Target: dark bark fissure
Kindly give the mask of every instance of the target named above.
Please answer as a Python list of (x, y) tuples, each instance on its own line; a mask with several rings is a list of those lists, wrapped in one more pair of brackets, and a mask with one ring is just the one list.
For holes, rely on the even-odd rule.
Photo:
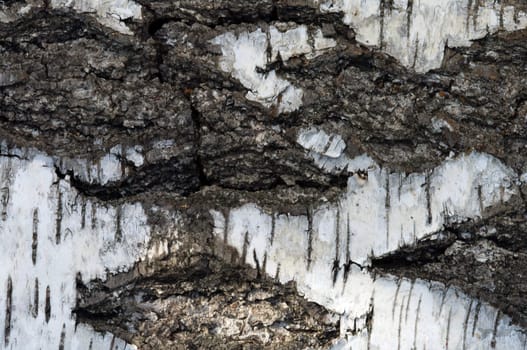
[[(126, 325), (117, 320), (124, 319), (132, 320), (127, 315), (135, 314), (143, 309), (160, 302), (170, 305), (166, 311), (156, 311), (159, 321), (152, 323), (145, 319), (136, 319), (131, 322), (144, 323), (147, 328), (171, 329), (171, 334), (160, 339), (165, 345), (172, 344), (176, 347), (191, 346), (195, 344), (212, 344), (220, 340), (228, 346), (236, 346), (247, 331), (256, 332), (269, 332), (271, 336), (269, 346), (298, 346), (306, 342), (314, 346), (321, 346), (330, 342), (338, 333), (338, 324), (321, 322), (327, 311), (317, 305), (306, 301), (298, 296), (292, 284), (282, 285), (259, 273), (260, 268), (248, 270), (241, 259), (239, 266), (228, 266), (211, 256), (209, 260), (193, 265), (183, 267), (179, 270), (141, 277), (123, 286), (109, 289), (96, 283), (89, 286), (80, 285), (81, 299), (75, 313), (79, 321), (90, 323), (97, 329), (106, 329), (110, 325), (111, 331), (129, 341), (140, 341), (141, 334), (132, 335), (126, 331)], [(257, 322), (240, 326), (240, 335), (234, 335), (229, 339), (223, 339), (219, 333), (211, 332), (223, 320), (228, 320), (247, 308), (253, 311), (255, 317), (262, 311), (274, 309), (282, 303), (289, 306), (276, 315), (277, 319), (270, 324)], [(225, 306), (210, 319), (200, 314), (205, 311), (198, 308), (190, 312), (188, 308), (203, 303), (204, 299), (213, 302), (221, 301)], [(286, 340), (274, 329), (288, 329), (290, 336)], [(95, 295), (102, 292), (109, 293), (118, 297), (101, 299)], [(196, 332), (199, 326), (209, 328), (209, 333)], [(255, 292), (268, 296), (254, 298)], [(234, 315), (228, 310), (235, 305)], [(92, 294), (95, 294), (94, 302), (90, 301)], [(311, 322), (300, 327), (296, 326), (306, 322)], [(130, 303), (131, 298), (137, 301)]]

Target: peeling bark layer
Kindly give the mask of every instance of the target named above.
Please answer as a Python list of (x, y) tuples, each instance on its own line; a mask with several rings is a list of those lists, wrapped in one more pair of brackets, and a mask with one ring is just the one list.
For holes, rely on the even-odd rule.
[(526, 289), (525, 186), (527, 179), (525, 73), (527, 9), (521, 1), (337, 1), (264, 0), (260, 1), (48, 1), (0, 1), (0, 237), (0, 345), (7, 349), (192, 348), (477, 349), (525, 349), (527, 320), (524, 293)]

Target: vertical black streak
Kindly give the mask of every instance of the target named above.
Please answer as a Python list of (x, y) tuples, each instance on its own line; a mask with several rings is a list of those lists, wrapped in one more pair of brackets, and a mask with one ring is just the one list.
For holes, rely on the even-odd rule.
[(59, 350), (64, 350), (65, 341), (66, 331), (66, 327), (64, 323), (61, 332), (59, 346)]
[(61, 229), (63, 212), (62, 193), (59, 186), (58, 191), (57, 209), (56, 216), (56, 234), (55, 236), (56, 240), (56, 244), (60, 244), (61, 238)]
[(446, 350), (448, 350), (449, 346), (449, 340), (451, 324), (452, 309), (450, 307), (447, 321), (447, 325), (446, 342)]
[(10, 187), (10, 182), (13, 176), (12, 175), (12, 169), (11, 158), (8, 158), (8, 163), (6, 168), (5, 169), (3, 176), (6, 180), (7, 184), (1, 189), (0, 190), (0, 203), (2, 207), (2, 211), (1, 213), (2, 219), (3, 221), (7, 220), (7, 207), (9, 202), (10, 196), (9, 185)]
[(384, 34), (385, 14), (385, 8), (386, 6), (385, 1), (387, 0), (380, 0), (380, 9), (379, 7), (380, 15), (380, 24), (379, 43), (380, 49), (382, 50), (384, 46)]
[(112, 339), (111, 341), (109, 350), (113, 350), (115, 343), (115, 335), (112, 335)]
[(431, 197), (431, 173), (427, 171), (426, 174), (425, 179), (426, 183), (425, 185), (427, 208), (427, 223), (429, 226), (432, 222), (432, 218)]
[(422, 299), (421, 295), (418, 302), (418, 304), (416, 313), (416, 317), (414, 327), (414, 340), (413, 349), (417, 349), (417, 337), (418, 331), (417, 333), (418, 328), (418, 324), (419, 320), (420, 311)]
[(413, 6), (413, 0), (408, 0), (406, 11), (407, 17), (407, 37), (408, 41), (410, 37), (410, 31), (412, 22)]
[(101, 162), (100, 159), (97, 163), (97, 180), (99, 181), (96, 181), (100, 183), (102, 182), (101, 179), (102, 168), (101, 166)]
[(122, 213), (122, 207), (119, 205), (116, 210), (116, 226), (115, 241), (120, 242), (122, 241), (123, 234), (122, 231), (121, 223)]
[(7, 282), (6, 304), (5, 323), (4, 342), (6, 347), (8, 346), (9, 342), (11, 326), (12, 301), (12, 287), (13, 289), (11, 276), (9, 276)]
[(271, 217), (272, 222), (271, 223), (271, 227), (270, 242), (270, 246), (272, 246), (274, 241), (276, 220), (275, 215), (276, 214), (272, 214)]
[(335, 285), (337, 278), (340, 266), (339, 256), (340, 244), (340, 207), (341, 206), (337, 205), (336, 217), (335, 234), (336, 239), (335, 246), (335, 256), (333, 265), (332, 269), (333, 275), (333, 285)]
[(400, 289), (400, 287), (402, 283), (402, 279), (400, 277), (397, 283), (397, 286), (395, 294), (393, 301), (392, 310), (392, 322), (394, 319), (395, 315), (395, 311), (397, 303), (398, 296)]
[[(273, 58), (272, 51), (272, 45), (268, 45), (266, 49), (266, 54), (268, 63), (273, 61), (272, 56)], [(268, 30), (266, 34), (267, 38), (267, 42), (271, 42), (271, 35), (269, 31)], [(281, 57), (277, 57), (277, 58), (281, 60)], [(278, 55), (279, 56), (280, 56), (279, 52)]]
[(402, 325), (401, 327), (402, 321), (403, 309), (405, 302), (405, 298), (404, 296), (400, 307), (399, 321), (398, 326), (398, 345), (397, 349), (400, 350), (401, 350), (401, 335)]
[(38, 242), (38, 224), (39, 220), (38, 213), (38, 208), (33, 210), (33, 214), (32, 235), (32, 262), (34, 266), (36, 263), (37, 254)]
[(412, 296), (414, 286), (415, 282), (415, 281), (416, 280), (412, 281), (407, 302), (405, 314), (405, 320), (407, 323), (408, 318), (409, 308)]
[(473, 300), (471, 300), (469, 306), (463, 325), (464, 332), (463, 335), (462, 349), (465, 350), (466, 348), (466, 340), (468, 323), (469, 319), (473, 304)]
[(413, 60), (412, 69), (415, 69), (415, 67), (417, 63), (418, 56), (419, 42), (419, 35), (416, 36), (415, 44), (415, 48)]
[(386, 225), (386, 247), (388, 250), (389, 246), (389, 238), (390, 232), (389, 234), (390, 220), (390, 200), (391, 202), (390, 193), (390, 178), (389, 180), (390, 175), (391, 174), (387, 173), (386, 177), (385, 192), (386, 190), (385, 205)]
[(81, 229), (84, 229), (86, 224), (86, 199), (84, 198), (82, 199), (81, 214)]
[(480, 215), (483, 215), (484, 205), (483, 207), (482, 190), (482, 186), (480, 185), (478, 185), (477, 190), (477, 194), (479, 203)]
[(307, 212), (308, 225), (307, 232), (308, 245), (307, 250), (307, 270), (309, 270), (311, 266), (312, 261), (312, 257), (313, 231), (313, 224), (312, 209), (308, 207)]
[(2, 206), (2, 211), (1, 216), (2, 214), (2, 219), (4, 222), (7, 218), (7, 208), (9, 201), (9, 188), (7, 187), (5, 187), (0, 190), (1, 195), (0, 202), (0, 203)]
[(122, 154), (122, 146), (118, 156), (117, 157), (120, 163), (121, 173), (121, 178), (125, 178), (126, 176), (126, 163), (125, 158)]
[(472, 331), (472, 336), (476, 335), (475, 334), (475, 331), (479, 316), (480, 308), (481, 308), (481, 304), (479, 301), (476, 306), (474, 320)]
[(50, 293), (50, 288), (48, 285), (46, 288), (45, 307), (45, 317), (46, 323), (48, 323), (50, 319), (51, 313)]
[(257, 250), (253, 249), (253, 259), (255, 263), (257, 271), (257, 278), (258, 280), (261, 276), (261, 272), (260, 263), (256, 253), (256, 251)]
[(441, 315), (443, 307), (444, 307), (446, 296), (448, 291), (448, 287), (447, 289), (443, 291), (443, 293), (442, 297), (439, 311), (439, 315)]
[(403, 178), (402, 179), (403, 175), (402, 173), (399, 173), (399, 177), (398, 190), (398, 199), (400, 202), (401, 198), (401, 194)]
[(240, 261), (240, 264), (244, 264), (246, 262), (247, 256), (247, 250), (249, 245), (248, 232), (249, 231), (246, 231), (244, 236), (244, 240), (243, 244), (242, 253)]
[(96, 229), (97, 221), (96, 215), (97, 211), (95, 204), (92, 201), (91, 216), (91, 229), (94, 230)]
[(264, 274), (266, 272), (267, 256), (267, 251), (266, 253), (265, 251), (262, 265), (262, 270)]
[(344, 284), (346, 284), (350, 270), (351, 270), (351, 262), (350, 243), (351, 239), (350, 222), (349, 213), (347, 213), (347, 228), (346, 249), (346, 262), (344, 265)]
[(496, 344), (497, 330), (498, 327), (501, 314), (501, 312), (502, 311), (498, 310), (496, 316), (494, 324), (492, 339), (490, 345), (492, 349), (496, 348)]
[(335, 134), (331, 134), (322, 152), (322, 154), (326, 154), (333, 143), (336, 135)]
[(372, 292), (370, 299), (369, 311), (366, 315), (366, 319), (365, 321), (368, 334), (367, 335), (368, 339), (367, 340), (367, 350), (370, 350), (371, 338), (373, 327), (374, 307), (374, 301), (375, 289), (373, 289)]
[(226, 253), (226, 249), (228, 241), (228, 233), (230, 217), (230, 213), (227, 213), (225, 216), (224, 230), (223, 239), (223, 254), (225, 257)]
[(34, 296), (32, 314), (35, 319), (38, 315), (39, 307), (39, 283), (38, 278), (35, 278), (34, 291)]

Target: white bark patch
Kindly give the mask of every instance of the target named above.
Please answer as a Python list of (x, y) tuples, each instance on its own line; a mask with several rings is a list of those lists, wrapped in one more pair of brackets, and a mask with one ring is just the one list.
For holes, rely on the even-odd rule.
[[(355, 174), (348, 179), (347, 189), (336, 204), (314, 208), (306, 208), (306, 212), (311, 212), (311, 218), (307, 215), (297, 217), (287, 216), (279, 216), (274, 219), (275, 230), (287, 222), (294, 221), (292, 236), (305, 236), (305, 232), (311, 232), (318, 226), (332, 235), (338, 231), (340, 241), (349, 233), (349, 242), (339, 241), (339, 249), (343, 249), (341, 263), (348, 259), (367, 267), (372, 257), (381, 257), (400, 248), (404, 245), (411, 245), (421, 239), (430, 237), (441, 230), (445, 224), (481, 217), (485, 209), (507, 201), (518, 194), (518, 188), (514, 183), (517, 179), (513, 172), (492, 156), (478, 153), (472, 153), (446, 162), (427, 173), (416, 173), (410, 174), (390, 173), (385, 169), (377, 168), (368, 170), (366, 174)], [(270, 231), (271, 216), (260, 212), (260, 209), (250, 206), (232, 210), (229, 219), (229, 244), (236, 247), (244, 244), (243, 236), (247, 230), (250, 236), (255, 224), (259, 229)], [(306, 227), (310, 219), (312, 228)], [(217, 222), (219, 213), (214, 215)], [(331, 241), (332, 245), (337, 245), (336, 241)]]
[(313, 127), (309, 128), (303, 129), (299, 132), (296, 142), (309, 151), (308, 156), (313, 159), (316, 165), (320, 168), (330, 173), (352, 172), (363, 171), (367, 171), (378, 167), (374, 160), (365, 154), (351, 159), (345, 154), (346, 144), (340, 135), (334, 134), (328, 134), (323, 130)]
[(144, 157), (142, 153), (143, 150), (141, 146), (136, 146), (134, 147), (130, 147), (126, 149), (125, 158), (129, 161), (133, 163), (135, 167), (141, 167), (144, 163)]
[(501, 2), (490, 0), (475, 1), (469, 0), (396, 0), (392, 1), (374, 0), (330, 0), (322, 3), (320, 7), (323, 12), (344, 12), (343, 22), (356, 30), (356, 39), (362, 44), (378, 48), (399, 60), (402, 65), (414, 69), (418, 72), (424, 72), (441, 67), (445, 46), (454, 47), (469, 46), (472, 40), (480, 39), (499, 30), (512, 31), (527, 28), (527, 14)]
[[(221, 46), (223, 56), (220, 60), (219, 65), (222, 70), (229, 73), (241, 83), (249, 91), (246, 96), (249, 100), (257, 102), (268, 108), (277, 108), (278, 113), (285, 113), (295, 111), (302, 105), (303, 93), (302, 89), (294, 86), (288, 81), (277, 76), (276, 70), (272, 70), (266, 73), (258, 72), (257, 68), (264, 70), (268, 64), (276, 61), (279, 56), (284, 63), (293, 57), (302, 56), (313, 58), (320, 52), (336, 46), (336, 42), (332, 39), (324, 38), (321, 32), (316, 32), (313, 36), (314, 47), (310, 43), (311, 39), (306, 26), (302, 25), (292, 29), (282, 32), (274, 26), (270, 26), (268, 34), (259, 29), (253, 32), (243, 32), (237, 36), (233, 33), (229, 32), (215, 38), (210, 42)], [(270, 58), (268, 54), (269, 45), (271, 50)]]
[(269, 30), (270, 34), (271, 56), (271, 61), (276, 61), (279, 53), (282, 61), (288, 61), (291, 57), (299, 56), (311, 53), (312, 49), (311, 45), (307, 42), (309, 37), (306, 26), (302, 26), (283, 32), (279, 31), (275, 26), (271, 26)]
[(313, 40), (314, 44), (313, 45), (314, 51), (308, 54), (307, 57), (308, 59), (312, 59), (319, 56), (320, 55), (325, 51), (335, 47), (337, 42), (333, 39), (324, 37), (324, 36), (321, 29), (317, 29), (314, 35), (313, 36)]
[(50, 157), (32, 154), (21, 158), (0, 156), (0, 261), (0, 340), (6, 349), (79, 349), (88, 349), (91, 343), (93, 349), (109, 348), (111, 343), (123, 349), (126, 344), (112, 335), (96, 333), (89, 326), (77, 325), (71, 311), (76, 306), (76, 277), (86, 283), (96, 278), (105, 279), (108, 273), (124, 272), (137, 261), (146, 257), (151, 232), (141, 204), (106, 205), (84, 198), (64, 180), (59, 180), (54, 172), (53, 161)]
[(332, 158), (337, 158), (341, 156), (346, 147), (345, 143), (340, 135), (334, 134), (329, 135), (322, 130), (314, 128), (309, 128), (301, 132), (298, 137), (298, 143), (305, 148), (322, 155)]
[(470, 218), (481, 217), (485, 208), (507, 201), (514, 195), (518, 194), (516, 183), (519, 179), (515, 172), (490, 155), (473, 152), (455, 159), (446, 160), (438, 167), (425, 173), (404, 174), (400, 173), (390, 173), (388, 169), (382, 169), (370, 158), (365, 155), (351, 159), (343, 152), (346, 146), (341, 137), (335, 134), (330, 135), (316, 128), (300, 130), (297, 142), (309, 151), (309, 155), (319, 167), (330, 172), (347, 171), (355, 174), (348, 178), (347, 190), (337, 205), (350, 223), (340, 224), (339, 230), (351, 229), (356, 237), (356, 241), (350, 248), (351, 259), (361, 264), (367, 263), (370, 256), (378, 257), (421, 239), (441, 230), (445, 223), (462, 221)]
[(70, 0), (51, 0), (50, 5), (54, 8), (70, 8), (81, 13), (93, 13), (100, 23), (124, 34), (132, 35), (133, 34), (123, 21), (127, 19), (136, 19), (138, 20), (142, 18), (141, 6), (132, 0)]
[[(516, 174), (490, 155), (471, 153), (445, 162), (428, 173), (392, 174), (378, 167), (368, 170), (367, 176), (353, 176), (349, 178), (347, 190), (337, 203), (306, 209), (306, 214), (298, 216), (266, 212), (253, 203), (230, 210), (227, 218), (219, 211), (211, 211), (215, 224), (213, 232), (217, 238), (237, 249), (243, 262), (259, 269), (283, 283), (294, 280), (300, 292), (310, 299), (341, 315), (341, 341), (334, 347), (344, 349), (397, 349), (423, 348), (480, 349), (495, 342), (496, 348), (521, 349), (526, 339), (520, 329), (510, 325), (510, 319), (491, 307), (469, 298), (459, 291), (442, 285), (419, 281), (396, 280), (391, 278), (374, 279), (365, 268), (373, 256), (378, 257), (440, 231), (447, 222), (479, 217), (485, 208), (507, 201), (519, 192), (514, 183)], [(306, 141), (310, 148), (317, 148), (320, 143)]]
[(124, 149), (120, 144), (111, 148), (109, 152), (97, 159), (93, 160), (82, 158), (55, 157), (55, 163), (64, 175), (71, 170), (80, 181), (91, 184), (106, 185), (120, 181), (129, 174), (132, 169), (140, 167), (146, 162), (143, 153), (143, 148), (140, 146), (129, 147)]

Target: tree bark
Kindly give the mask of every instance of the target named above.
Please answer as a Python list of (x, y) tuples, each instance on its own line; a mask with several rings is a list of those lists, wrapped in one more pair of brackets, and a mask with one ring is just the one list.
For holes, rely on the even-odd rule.
[(219, 349), (524, 349), (527, 342), (526, 278), (527, 254), (526, 224), (527, 138), (526, 122), (527, 8), (521, 0), (487, 2), (466, 0), (424, 1), (285, 0), (233, 1), (32, 1), (0, 1), (0, 263), (0, 348), (13, 349)]

